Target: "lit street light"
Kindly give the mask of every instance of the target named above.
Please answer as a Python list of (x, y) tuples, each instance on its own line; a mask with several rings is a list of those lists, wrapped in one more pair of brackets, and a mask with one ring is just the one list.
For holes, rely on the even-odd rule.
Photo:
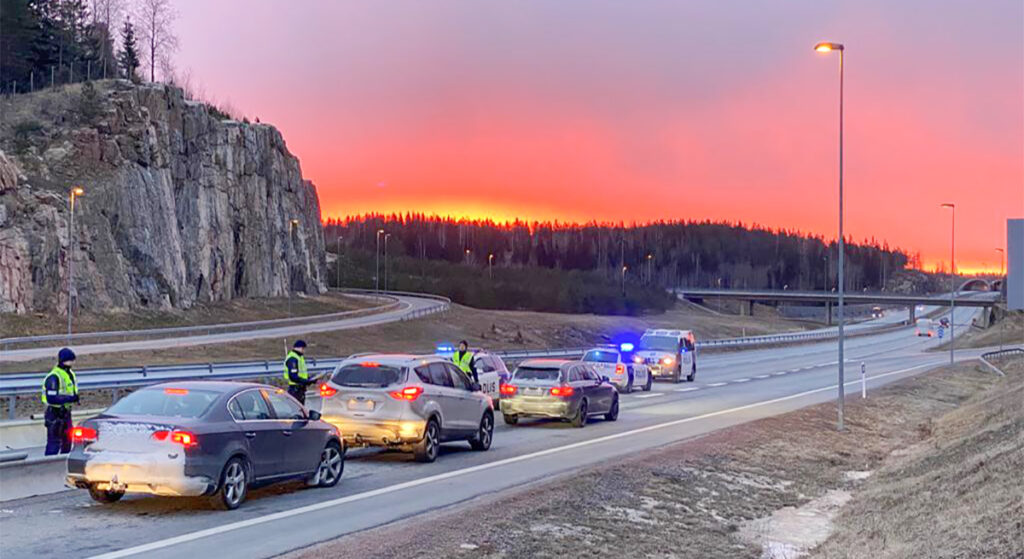
[(489, 279), (493, 279), (493, 269), (492, 271), (493, 266), (494, 254), (492, 253), (488, 255), (488, 265)]
[(950, 283), (950, 347), (950, 364), (954, 364), (954, 353), (955, 303), (956, 287), (955, 264), (955, 204), (951, 203), (944, 203), (939, 207), (951, 209), (951, 265), (950, 274), (951, 278)]
[[(1001, 263), (999, 279), (1001, 283), (1001, 287), (1000, 291), (1002, 291), (1002, 287), (1005, 287), (1005, 248), (996, 248), (995, 250), (1001, 254)], [(1003, 351), (1003, 336), (999, 336), (999, 350)], [(1002, 330), (1005, 334), (1005, 325), (1007, 317), (1004, 315), (1002, 322), (1003, 323)]]
[(384, 290), (387, 291), (388, 289), (388, 250), (387, 252), (388, 241), (391, 236), (391, 233), (386, 233), (384, 237)]
[(375, 291), (379, 293), (380, 265), (380, 236), (384, 233), (384, 229), (378, 229), (376, 233), (375, 263)]
[(844, 346), (845, 339), (844, 324), (844, 306), (845, 278), (844, 261), (845, 243), (843, 227), (843, 99), (844, 77), (844, 45), (839, 43), (821, 42), (814, 46), (815, 51), (822, 53), (839, 52), (839, 168), (838, 189), (839, 193), (838, 246), (838, 268), (837, 272), (838, 294), (837, 300), (838, 330), (838, 392), (837, 396), (838, 412), (838, 430), (842, 431), (844, 427)]
[(623, 265), (621, 269), (621, 283), (622, 295), (625, 296), (625, 278), (626, 272), (628, 268), (626, 265)]
[(337, 235), (336, 244), (336, 260), (337, 278), (336, 287), (340, 289), (341, 287), (341, 247), (342, 235)]
[(76, 198), (84, 194), (84, 190), (79, 185), (71, 189), (69, 196), (70, 205), (69, 218), (69, 228), (68, 241), (69, 245), (68, 256), (68, 272), (67, 295), (68, 302), (67, 313), (67, 344), (71, 345), (73, 308), (73, 299), (77, 296), (77, 291), (73, 285), (73, 263), (75, 251), (74, 220), (74, 211)]
[[(287, 272), (287, 300), (288, 316), (290, 317), (292, 313), (292, 267), (292, 259), (287, 257), (287, 264), (286, 268)], [(289, 222), (289, 241), (291, 244), (293, 232), (299, 227), (299, 219), (291, 219)]]

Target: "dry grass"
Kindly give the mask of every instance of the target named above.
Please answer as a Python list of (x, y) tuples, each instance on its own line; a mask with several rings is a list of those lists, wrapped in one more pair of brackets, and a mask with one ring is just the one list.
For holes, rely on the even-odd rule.
[[(723, 430), (698, 439), (648, 453), (641, 458), (584, 471), (502, 498), (437, 512), (339, 539), (290, 554), (289, 558), (368, 556), (386, 558), (467, 557), (475, 558), (628, 556), (633, 557), (762, 557), (761, 545), (739, 536), (743, 527), (782, 508), (799, 506), (835, 490), (855, 491), (860, 487), (886, 501), (862, 504), (859, 514), (843, 514), (841, 525), (850, 517), (881, 518), (903, 500), (946, 503), (937, 493), (947, 489), (927, 475), (928, 470), (967, 470), (973, 479), (953, 489), (966, 502), (988, 471), (969, 455), (949, 454), (920, 464), (921, 475), (912, 483), (887, 490), (874, 489), (875, 475), (865, 481), (847, 480), (846, 471), (894, 471), (886, 463), (892, 455), (915, 444), (918, 449), (963, 421), (963, 430), (985, 433), (990, 456), (1020, 437), (1002, 429), (986, 430), (981, 421), (1021, 414), (1011, 399), (989, 400), (994, 395), (1022, 389), (1024, 375), (1002, 379), (968, 364), (909, 379), (874, 392), (868, 400), (850, 399), (847, 404), (848, 432), (834, 431), (835, 411), (833, 405), (821, 405)], [(1007, 538), (1014, 536), (1005, 522), (950, 532), (947, 538), (981, 550), (971, 533)], [(849, 556), (870, 557), (856, 537), (864, 533), (853, 529), (845, 540), (829, 541), (826, 548), (847, 550)], [(990, 479), (995, 489), (1020, 500), (1020, 467), (1017, 478)], [(955, 411), (973, 396), (972, 410), (984, 405), (1001, 406), (1002, 411), (979, 415)], [(940, 514), (932, 507), (916, 509), (916, 523), (927, 525), (932, 514)], [(987, 557), (1012, 557), (1004, 547), (991, 549)], [(929, 534), (914, 532), (908, 542), (923, 545)], [(933, 556), (917, 552), (891, 556)], [(878, 475), (883, 483), (891, 474)]]
[[(963, 329), (958, 330), (956, 348), (982, 348), (1002, 345), (1010, 347), (1019, 347), (1024, 346), (1024, 311), (1012, 311), (987, 329), (969, 328), (965, 334)], [(948, 342), (936, 349), (939, 350), (944, 349), (948, 351)]]

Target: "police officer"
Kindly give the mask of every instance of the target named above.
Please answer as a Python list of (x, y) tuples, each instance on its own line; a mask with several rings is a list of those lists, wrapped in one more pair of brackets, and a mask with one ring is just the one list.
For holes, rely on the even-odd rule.
[(294, 341), (292, 350), (288, 352), (284, 364), (285, 366), (284, 377), (288, 384), (288, 392), (304, 406), (307, 387), (316, 381), (310, 380), (304, 355), (306, 344), (302, 339)]
[(47, 433), (46, 455), (64, 454), (69, 452), (71, 446), (70, 431), (73, 425), (72, 420), (71, 405), (79, 402), (79, 398), (76, 378), (71, 366), (76, 357), (73, 351), (68, 348), (62, 348), (58, 354), (58, 362), (44, 379), (41, 396), (42, 401), (46, 407), (44, 416)]
[(467, 341), (463, 340), (459, 342), (458, 350), (453, 353), (452, 359), (455, 365), (476, 383), (479, 382), (478, 374), (475, 366), (474, 359), (475, 355), (469, 352)]

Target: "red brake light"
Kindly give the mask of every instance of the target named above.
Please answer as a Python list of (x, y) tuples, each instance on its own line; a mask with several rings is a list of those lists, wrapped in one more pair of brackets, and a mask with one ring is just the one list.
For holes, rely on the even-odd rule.
[(569, 386), (564, 386), (554, 387), (550, 389), (550, 394), (557, 397), (567, 397), (571, 396), (574, 392), (573, 386)]
[(72, 442), (77, 443), (94, 442), (97, 438), (97, 433), (95, 429), (86, 427), (74, 427), (71, 431), (71, 436)]
[(187, 431), (175, 431), (159, 430), (152, 433), (152, 438), (159, 441), (164, 441), (169, 439), (171, 442), (179, 444), (185, 447), (193, 447), (198, 444), (195, 434)]
[(189, 391), (187, 389), (175, 388), (165, 388), (164, 390), (165, 394), (174, 395), (187, 395)]
[(166, 430), (159, 430), (153, 432), (151, 436), (156, 440), (161, 441), (166, 440), (170, 432)]
[(333, 396), (337, 393), (337, 390), (327, 384), (319, 384), (319, 393), (322, 398), (329, 398)]
[(506, 396), (511, 396), (516, 394), (518, 390), (518, 386), (511, 384), (502, 384), (499, 389), (501, 395)]
[(621, 375), (625, 373), (625, 368), (624, 364), (620, 363), (616, 365), (615, 374), (617, 375)]
[(398, 400), (415, 401), (423, 392), (423, 388), (419, 386), (409, 386), (399, 390), (390, 392), (390, 396)]
[(380, 367), (379, 363), (375, 362), (364, 362), (359, 364), (362, 366), (365, 367)]

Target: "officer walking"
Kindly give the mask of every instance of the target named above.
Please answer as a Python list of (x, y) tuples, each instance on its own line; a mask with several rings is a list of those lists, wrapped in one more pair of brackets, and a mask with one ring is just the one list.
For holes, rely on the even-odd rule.
[(304, 355), (306, 344), (302, 339), (294, 341), (292, 350), (288, 352), (284, 364), (285, 366), (284, 377), (288, 384), (288, 392), (301, 403), (305, 406), (305, 398), (307, 387), (316, 381), (310, 380)]
[(479, 380), (474, 361), (475, 354), (469, 352), (467, 341), (463, 340), (459, 342), (458, 350), (453, 353), (452, 359), (455, 365), (474, 381), (477, 384)]
[(47, 430), (47, 442), (45, 450), (46, 455), (64, 454), (70, 451), (71, 443), (70, 432), (73, 425), (71, 410), (72, 404), (79, 402), (79, 397), (76, 378), (71, 366), (76, 357), (73, 351), (68, 348), (62, 348), (58, 354), (58, 362), (44, 379), (41, 396), (42, 401), (45, 406), (44, 422)]

